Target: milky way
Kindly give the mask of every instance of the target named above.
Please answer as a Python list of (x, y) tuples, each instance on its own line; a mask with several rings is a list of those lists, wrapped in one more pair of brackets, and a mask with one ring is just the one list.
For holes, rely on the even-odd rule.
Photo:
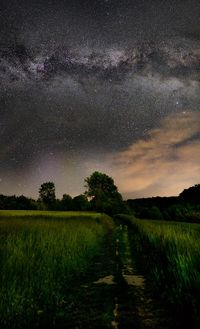
[[(199, 181), (200, 169), (196, 156), (199, 152), (200, 126), (200, 55), (199, 2), (171, 1), (155, 1), (150, 4), (145, 1), (85, 1), (62, 2), (46, 1), (42, 4), (36, 0), (29, 6), (23, 1), (2, 2), (1, 20), (0, 77), (0, 112), (1, 142), (0, 165), (0, 193), (15, 194), (37, 195), (38, 187), (45, 180), (55, 180), (58, 197), (65, 193), (77, 194), (83, 191), (83, 178), (94, 170), (106, 171), (114, 177), (124, 196), (164, 195), (177, 194), (184, 188)], [(173, 142), (178, 130), (184, 131), (177, 143)], [(186, 131), (186, 125), (190, 125), (190, 132)], [(162, 155), (161, 149), (165, 149), (165, 156)]]

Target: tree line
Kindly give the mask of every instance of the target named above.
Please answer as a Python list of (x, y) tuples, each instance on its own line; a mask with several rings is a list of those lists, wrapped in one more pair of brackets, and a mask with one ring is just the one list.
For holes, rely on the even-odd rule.
[(55, 186), (54, 182), (46, 182), (41, 185), (39, 189), (39, 196), (37, 200), (23, 196), (8, 196), (0, 195), (0, 209), (4, 209), (41, 210), (72, 211), (84, 211), (88, 210), (102, 212), (110, 214), (121, 213), (127, 213), (127, 206), (118, 190), (117, 186), (114, 184), (114, 180), (106, 174), (102, 173), (96, 171), (90, 176), (85, 179), (85, 192), (73, 198), (68, 194), (64, 194), (61, 199), (56, 198)]
[(72, 211), (94, 211), (103, 212), (112, 215), (122, 213), (134, 215), (135, 217), (143, 219), (150, 219), (200, 222), (200, 183), (182, 191), (178, 197), (158, 197), (135, 199), (131, 199), (124, 201), (115, 184), (113, 179), (106, 174), (95, 171), (94, 173), (85, 179), (85, 192), (72, 198), (69, 194), (64, 194), (61, 199), (56, 198), (55, 184), (52, 182), (46, 182), (41, 185), (39, 189), (39, 196), (37, 200), (32, 199), (24, 196), (10, 196), (0, 195), (0, 209), (4, 209), (41, 210)]
[(169, 197), (158, 197), (135, 199), (131, 199), (127, 200), (127, 204), (130, 210), (134, 213), (135, 217), (143, 219), (173, 220), (174, 221), (200, 222), (200, 184), (197, 184), (182, 191), (179, 196)]

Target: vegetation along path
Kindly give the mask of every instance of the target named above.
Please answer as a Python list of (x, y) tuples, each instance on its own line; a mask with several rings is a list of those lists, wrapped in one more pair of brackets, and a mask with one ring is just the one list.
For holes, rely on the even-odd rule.
[(70, 310), (68, 305), (65, 310), (66, 318), (62, 322), (60, 327), (76, 328), (106, 328), (125, 329), (134, 328), (138, 329), (143, 328), (160, 328), (167, 329), (172, 327), (167, 314), (153, 298), (150, 293), (144, 276), (142, 276), (136, 267), (129, 239), (129, 226), (119, 223), (114, 230), (111, 230), (104, 241), (102, 251), (95, 259), (89, 270), (84, 276), (80, 285), (75, 285), (71, 288), (71, 292), (76, 298), (74, 299)]
[[(144, 236), (138, 230), (146, 227), (148, 232), (152, 225), (156, 233), (156, 223), (146, 223), (138, 220), (128, 221), (127, 216), (116, 216), (114, 221), (110, 216), (89, 212), (51, 212), (1, 211), (0, 216), (0, 276), (1, 280), (0, 291), (0, 327), (7, 329), (39, 328), (70, 329), (79, 329), (83, 328), (94, 329), (102, 328), (127, 329), (167, 329), (178, 328), (177, 322), (172, 320), (173, 316), (169, 314), (169, 307), (162, 306), (156, 294), (143, 260), (149, 258), (149, 264), (153, 268), (155, 256), (164, 271), (168, 273), (167, 268), (163, 262), (167, 258), (158, 253), (158, 247), (153, 258)], [(196, 240), (199, 229), (197, 224), (193, 234)], [(138, 248), (141, 239), (143, 247), (147, 246), (149, 250)], [(181, 225), (180, 229), (185, 230), (187, 227)], [(163, 229), (167, 224), (160, 224)], [(168, 286), (171, 281), (166, 279)], [(153, 240), (151, 234), (148, 239)]]

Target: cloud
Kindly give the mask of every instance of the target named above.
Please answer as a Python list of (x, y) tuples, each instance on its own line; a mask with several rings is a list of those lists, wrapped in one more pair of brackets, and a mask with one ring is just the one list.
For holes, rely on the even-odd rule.
[(199, 182), (200, 174), (199, 151), (200, 153), (200, 113), (189, 112), (188, 113), (171, 115), (164, 120), (159, 128), (151, 130), (146, 139), (141, 139), (133, 144), (126, 150), (115, 154), (110, 157), (108, 167), (112, 168), (112, 174), (116, 181), (120, 191), (125, 195), (129, 197), (137, 197), (163, 195), (177, 195), (186, 187)]
[(26, 167), (26, 171), (22, 170), (17, 176), (14, 172), (8, 171), (9, 177), (6, 172), (2, 172), (3, 179), (1, 183), (4, 193), (9, 193), (12, 188), (13, 193), (19, 194), (22, 193), (36, 197), (38, 188), (43, 181), (51, 179), (55, 181), (57, 194), (60, 198), (63, 193), (69, 193), (75, 195), (83, 192), (83, 184), (84, 178), (90, 175), (93, 171), (98, 170), (104, 172), (113, 177), (120, 191), (125, 198), (132, 198), (154, 196), (158, 195), (163, 196), (178, 195), (182, 190), (199, 182), (200, 172), (199, 151), (200, 153), (200, 113), (190, 112), (175, 114), (169, 116), (161, 122), (159, 128), (151, 129), (145, 139), (141, 138), (126, 149), (122, 151), (114, 152), (110, 155), (108, 150), (103, 149), (96, 152), (87, 150), (87, 152), (79, 150), (79, 153), (73, 152), (69, 153), (57, 152), (40, 153), (35, 159), (31, 161), (31, 166)]

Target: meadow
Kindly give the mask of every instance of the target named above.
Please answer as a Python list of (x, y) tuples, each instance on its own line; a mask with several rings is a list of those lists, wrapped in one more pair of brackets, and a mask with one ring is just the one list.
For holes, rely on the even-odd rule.
[(139, 220), (125, 215), (124, 219), (132, 228), (132, 246), (133, 252), (137, 254), (137, 260), (141, 263), (147, 275), (150, 279), (154, 290), (165, 302), (171, 305), (175, 312), (186, 312), (189, 319), (192, 316), (199, 318), (200, 292), (200, 224), (181, 223), (152, 220)]
[(71, 303), (69, 290), (74, 281), (79, 280), (81, 284), (81, 278), (87, 270), (95, 256), (100, 250), (105, 237), (112, 226), (112, 220), (108, 216), (95, 213), (79, 212), (18, 211), (0, 211), (0, 323), (0, 328), (20, 328), (27, 327), (32, 325), (39, 326), (41, 321), (53, 323), (63, 305), (67, 303)]
[[(42, 328), (46, 326), (54, 328), (61, 328), (68, 326), (69, 328), (96, 327), (108, 328), (112, 321), (115, 297), (121, 298), (121, 318), (128, 302), (134, 308), (137, 299), (123, 281), (122, 273), (118, 271), (126, 261), (123, 257), (126, 250), (130, 250), (130, 255), (135, 265), (135, 270), (145, 278), (146, 286), (155, 299), (164, 302), (167, 309), (174, 311), (173, 319), (182, 318), (184, 325), (188, 318), (188, 327), (199, 328), (200, 282), (200, 224), (195, 224), (150, 220), (140, 220), (128, 215), (117, 215), (114, 222), (110, 216), (93, 212), (20, 211), (0, 211), (0, 327), (16, 329), (21, 328)], [(94, 285), (102, 277), (112, 277), (113, 274), (115, 278), (117, 285)], [(124, 231), (128, 240), (117, 244), (120, 249), (118, 260), (115, 254), (115, 241), (119, 239)], [(136, 322), (136, 317), (130, 320)]]

